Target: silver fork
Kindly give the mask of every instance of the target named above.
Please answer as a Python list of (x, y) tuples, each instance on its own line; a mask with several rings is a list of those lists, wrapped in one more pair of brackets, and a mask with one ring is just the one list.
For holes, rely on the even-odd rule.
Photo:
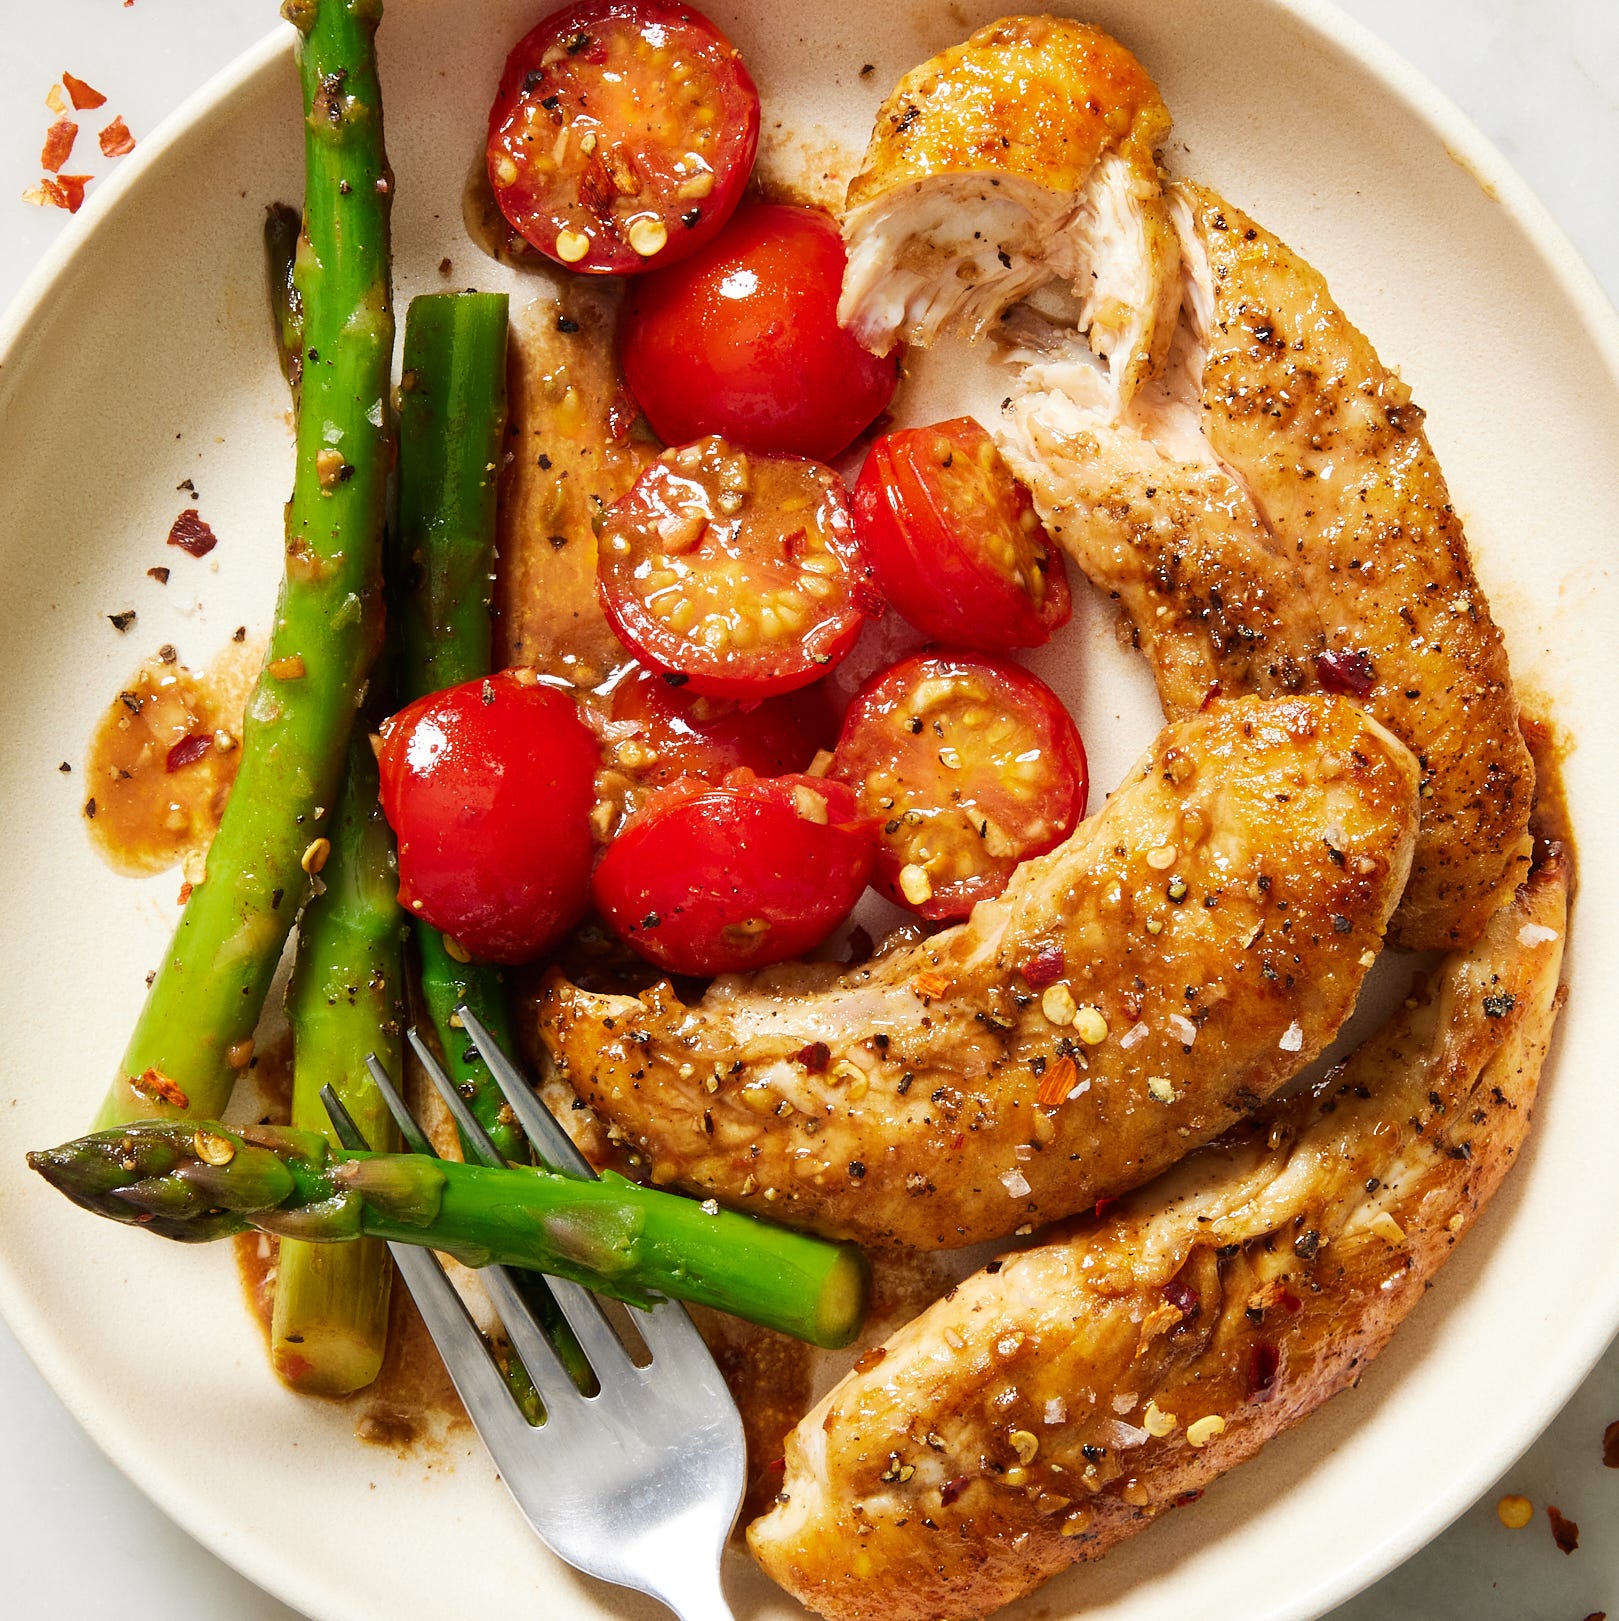
[[(390, 1244), (393, 1256), (468, 1413), (529, 1525), (552, 1552), (582, 1572), (656, 1597), (686, 1621), (732, 1621), (719, 1570), (745, 1485), (745, 1445), (740, 1414), (708, 1349), (681, 1304), (668, 1300), (647, 1311), (627, 1307), (652, 1360), (637, 1367), (592, 1293), (564, 1279), (548, 1284), (593, 1369), (600, 1391), (582, 1394), (504, 1267), (487, 1267), (478, 1272), (515, 1352), (522, 1360), (545, 1406), (544, 1422), (534, 1427), (525, 1419), (459, 1295), (431, 1250)], [(596, 1174), (474, 1014), (462, 1007), (459, 1016), (543, 1162), (562, 1173), (591, 1178)], [(408, 1039), (467, 1141), (486, 1164), (505, 1163), (414, 1029)], [(411, 1151), (435, 1152), (378, 1059), (367, 1064)], [(357, 1150), (368, 1146), (329, 1087), (321, 1093), (340, 1141)]]

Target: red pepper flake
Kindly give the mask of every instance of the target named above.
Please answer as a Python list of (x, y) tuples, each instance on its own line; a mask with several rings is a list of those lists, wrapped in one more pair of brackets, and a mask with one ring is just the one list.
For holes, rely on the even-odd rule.
[(176, 546), (195, 558), (200, 558), (212, 551), (217, 544), (217, 537), (195, 507), (184, 510), (173, 522), (167, 538), (169, 544)]
[(1326, 651), (1316, 655), (1317, 676), (1323, 689), (1328, 692), (1365, 697), (1375, 685), (1376, 673), (1369, 655), (1362, 650), (1350, 649), (1341, 651)]
[(1164, 1285), (1161, 1292), (1165, 1300), (1181, 1312), (1184, 1324), (1195, 1320), (1201, 1309), (1200, 1297), (1192, 1287), (1182, 1279), (1174, 1279)]
[(1619, 1468), (1619, 1419), (1605, 1427), (1603, 1435), (1603, 1447), (1602, 1456), (1604, 1465), (1610, 1468)]
[(81, 111), (97, 108), (105, 104), (106, 96), (84, 81), (65, 71), (61, 77), (61, 82), (66, 90), (74, 108)]
[(615, 393), (609, 404), (607, 415), (607, 427), (613, 442), (622, 444), (627, 441), (639, 415), (639, 408), (625, 390), (621, 389)]
[(83, 204), (86, 186), (93, 177), (87, 174), (79, 175), (63, 175), (56, 176), (55, 185), (62, 199), (56, 205), (64, 207), (71, 213), (76, 213)]
[(1065, 955), (1061, 948), (1054, 947), (1039, 953), (1024, 964), (1020, 971), (1026, 982), (1034, 989), (1042, 989), (1062, 978), (1065, 971)]
[(1222, 695), (1222, 684), (1217, 681), (1210, 684), (1200, 704), (1200, 711), (1207, 711)]
[(771, 1460), (766, 1466), (766, 1472), (776, 1474), (784, 1474), (785, 1468), (785, 1458), (781, 1457)]
[(58, 171), (71, 154), (79, 129), (79, 125), (67, 118), (60, 118), (50, 126), (45, 137), (40, 160), (42, 167), (54, 173)]
[(103, 155), (110, 158), (125, 155), (134, 149), (136, 143), (123, 117), (119, 115), (99, 133), (98, 140)]
[(951, 1145), (952, 1151), (958, 1151), (964, 1146), (965, 1140), (964, 1133), (958, 1132), (954, 1134)]
[(177, 899), (177, 904), (183, 906), (187, 903), (193, 890), (194, 886), (190, 881), (184, 881), (180, 887)]
[(1199, 1500), (1204, 1494), (1203, 1489), (1192, 1489), (1178, 1494), (1173, 1500), (1174, 1506), (1186, 1506)]
[(1044, 1107), (1054, 1108), (1065, 1102), (1077, 1079), (1077, 1069), (1071, 1057), (1062, 1056), (1049, 1066), (1040, 1081), (1036, 1094), (1037, 1102)]
[(147, 1068), (138, 1079), (131, 1077), (129, 1083), (132, 1090), (141, 1096), (158, 1099), (181, 1111), (190, 1108), (189, 1097), (179, 1084), (156, 1068)]
[(205, 733), (189, 733), (173, 745), (167, 753), (165, 767), (166, 773), (174, 773), (201, 759), (213, 745), (212, 735)]
[(942, 1506), (948, 1507), (958, 1500), (970, 1483), (970, 1477), (964, 1475), (951, 1478), (940, 1488), (940, 1498)]
[(1113, 1197), (1099, 1199), (1095, 1204), (1093, 1214), (1096, 1219), (1100, 1220), (1111, 1207), (1118, 1203), (1118, 1199)]
[(818, 1041), (806, 1045), (791, 1056), (809, 1073), (821, 1073), (825, 1071), (830, 1059), (830, 1049), (827, 1043)]
[(1548, 1504), (1547, 1513), (1554, 1540), (1558, 1548), (1565, 1554), (1571, 1554), (1578, 1548), (1579, 1529), (1577, 1524), (1563, 1515), (1557, 1507)]
[(1276, 1346), (1264, 1341), (1256, 1341), (1250, 1348), (1248, 1386), (1250, 1399), (1268, 1400), (1279, 1368), (1279, 1351)]

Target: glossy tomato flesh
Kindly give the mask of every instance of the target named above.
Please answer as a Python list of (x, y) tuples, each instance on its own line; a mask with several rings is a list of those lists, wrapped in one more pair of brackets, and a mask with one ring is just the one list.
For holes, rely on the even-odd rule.
[(850, 785), (864, 813), (877, 819), (882, 833), (877, 885), (893, 899), (931, 921), (962, 917), (978, 902), (1002, 893), (1019, 863), (1050, 850), (1069, 835), (1083, 814), (1088, 790), (1087, 764), (1080, 736), (1060, 699), (1044, 683), (1015, 664), (978, 653), (932, 651), (905, 660), (868, 682), (849, 707), (834, 757), (832, 776)]
[(759, 94), (733, 46), (713, 23), (691, 7), (658, 0), (586, 0), (553, 13), (518, 43), (508, 59), (488, 121), (487, 166), (496, 201), (510, 224), (537, 249), (567, 267), (583, 272), (625, 274), (651, 270), (690, 255), (716, 235), (734, 212), (752, 168), (759, 135)]
[(692, 692), (721, 697), (756, 698), (809, 685), (844, 656), (857, 637), (865, 609), (880, 605), (860, 577), (844, 485), (832, 470), (803, 458), (749, 454), (718, 438), (666, 451), (608, 511), (599, 538), (598, 592), (604, 610), (620, 640), (656, 668), (686, 677)]
[(841, 783), (800, 776), (758, 780), (740, 771), (721, 787), (687, 781), (667, 789), (630, 822), (609, 847), (592, 880), (592, 898), (612, 928), (638, 953), (671, 972), (698, 976), (746, 970), (800, 956), (822, 941), (851, 910), (870, 880), (876, 853), (872, 825), (859, 814), (854, 794)]
[(1013, 477), (989, 434), (972, 418), (960, 418), (925, 428), (908, 429), (879, 439), (869, 453), (852, 497), (858, 540), (875, 584), (896, 609), (927, 636), (958, 646), (992, 651), (1041, 646), (1071, 615), (1071, 599), (1063, 558), (1040, 523), (1027, 489)]
[(382, 807), (398, 841), (400, 902), (408, 913), (425, 919), (478, 957), (507, 964), (529, 960), (557, 941), (583, 915), (593, 848), (590, 821), (599, 750), (567, 692), (512, 671), (426, 695), (385, 722), (380, 762)]
[(738, 768), (766, 778), (805, 770), (821, 748), (830, 746), (836, 732), (831, 704), (818, 685), (780, 697), (748, 702), (693, 694), (683, 678), (633, 664), (612, 685), (609, 717), (603, 741), (605, 758), (646, 789), (664, 787), (682, 777), (696, 777), (714, 784)]
[(897, 381), (898, 351), (881, 358), (868, 353), (836, 320), (846, 256), (836, 222), (819, 210), (776, 204), (745, 205), (712, 243), (675, 266), (637, 281), (627, 302), (619, 343), (626, 382), (659, 437), (672, 444), (720, 433), (753, 450), (805, 454), (825, 462), (836, 458), (887, 406)]

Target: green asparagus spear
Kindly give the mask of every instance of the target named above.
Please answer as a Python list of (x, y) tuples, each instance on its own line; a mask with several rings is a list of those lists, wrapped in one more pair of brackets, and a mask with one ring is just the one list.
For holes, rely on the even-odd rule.
[[(503, 452), (508, 301), (504, 294), (450, 293), (419, 296), (407, 308), (400, 402), (400, 483), (392, 576), (400, 592), (394, 619), (397, 685), (402, 702), (487, 674), (491, 663), (491, 609), (497, 473)], [(528, 1157), (526, 1146), (486, 1067), (459, 1030), (453, 1011), (464, 1003), (472, 1007), (508, 1051), (517, 1047), (508, 998), (498, 967), (453, 959), (437, 929), (417, 919), (416, 936), (422, 993), (448, 1072), (500, 1152), (509, 1159)]]
[[(333, 1139), (319, 1092), (329, 1083), (372, 1148), (392, 1150), (398, 1134), (381, 1095), (366, 1073), (365, 1058), (374, 1051), (395, 1074), (400, 1073), (404, 918), (398, 906), (393, 838), (379, 809), (376, 762), (363, 728), (357, 727), (349, 751), (347, 776), (332, 827), (332, 851), (321, 873), (324, 889), (303, 911), (287, 1010), (295, 1044), (291, 1125)], [(362, 1388), (376, 1379), (385, 1350), (391, 1266), (385, 1247), (372, 1240), (340, 1247), (286, 1239), (280, 1246), (271, 1329), (272, 1362), (284, 1382), (303, 1392), (334, 1396)]]
[(28, 1156), (29, 1164), (83, 1208), (177, 1239), (206, 1241), (251, 1228), (325, 1244), (371, 1237), (432, 1247), (473, 1266), (497, 1264), (540, 1270), (639, 1306), (670, 1297), (702, 1303), (823, 1346), (846, 1346), (862, 1324), (867, 1276), (861, 1251), (629, 1182), (611, 1172), (594, 1182), (528, 1167), (493, 1169), (418, 1155), (338, 1153), (319, 1135), (271, 1126), (232, 1130), (217, 1124), (148, 1120)]
[(303, 319), (301, 298), (295, 280), (296, 250), (302, 226), (299, 213), (288, 204), (274, 203), (267, 206), (264, 231), (268, 292), (277, 350), (283, 373), (296, 402), (303, 363)]
[(192, 889), (172, 944), (164, 956), (99, 1121), (103, 1126), (149, 1115), (211, 1117), (223, 1111), (238, 1065), (243, 1063), (284, 942), (308, 887), (323, 826), (338, 793), (347, 739), (380, 635), (380, 547), (391, 450), (387, 403), (393, 334), (388, 261), (391, 178), (386, 165), (374, 47), (378, 0), (287, 0), (286, 15), (300, 28), (307, 170), (304, 237), (299, 241), (295, 278), (303, 309), (305, 351), (297, 418), (297, 464), (286, 527), (286, 568), (266, 661), (245, 716), (239, 774), (208, 856), (207, 876)]

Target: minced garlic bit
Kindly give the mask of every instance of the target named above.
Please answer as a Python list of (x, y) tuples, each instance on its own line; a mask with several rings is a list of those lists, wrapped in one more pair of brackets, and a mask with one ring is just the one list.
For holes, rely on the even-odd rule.
[(1105, 1041), (1108, 1035), (1108, 1024), (1100, 1010), (1091, 1004), (1077, 1009), (1073, 1022), (1076, 1033), (1085, 1044), (1093, 1046)]
[(1150, 1030), (1145, 1022), (1138, 1021), (1118, 1039), (1120, 1048), (1127, 1051), (1132, 1049), (1150, 1034)]
[(1517, 939), (1519, 944), (1528, 947), (1551, 942), (1558, 938), (1557, 931), (1540, 924), (1525, 923), (1518, 932)]
[(1525, 1528), (1533, 1518), (1534, 1512), (1533, 1505), (1529, 1499), (1521, 1495), (1507, 1494), (1500, 1498), (1496, 1506), (1497, 1515), (1503, 1525), (1509, 1529), (1516, 1530)]
[(1071, 1025), (1079, 1009), (1067, 984), (1060, 981), (1044, 989), (1041, 1000), (1041, 1010), (1046, 1019), (1056, 1025)]
[(1059, 1425), (1065, 1422), (1067, 1417), (1067, 1408), (1065, 1399), (1059, 1395), (1048, 1399), (1045, 1405), (1043, 1417), (1044, 1421), (1047, 1425)]
[(564, 263), (575, 263), (584, 258), (590, 249), (590, 242), (587, 236), (580, 232), (564, 229), (558, 233), (555, 246), (557, 255)]
[(1153, 869), (1161, 871), (1168, 870), (1174, 863), (1179, 853), (1175, 844), (1166, 844), (1147, 851), (1146, 862)]
[(1020, 1169), (1014, 1168), (1005, 1173), (999, 1178), (1009, 1195), (1015, 1199), (1024, 1198), (1031, 1192), (1031, 1186)]
[(1399, 1245), (1405, 1241), (1406, 1233), (1394, 1216), (1385, 1211), (1379, 1213), (1370, 1224), (1370, 1230), (1392, 1245)]
[(794, 784), (792, 790), (795, 811), (799, 818), (816, 825), (826, 825), (828, 821), (828, 804), (825, 796), (802, 784)]
[(701, 1202), (700, 1207), (703, 1213), (713, 1216), (717, 1216), (719, 1212), (719, 1206), (716, 1199), (711, 1198)]
[(1376, 962), (1376, 951), (1368, 947), (1361, 955), (1359, 959), (1360, 966), (1370, 969)]
[(1200, 1449), (1223, 1432), (1227, 1424), (1222, 1416), (1211, 1414), (1199, 1419), (1188, 1425), (1186, 1432), (1187, 1441), (1192, 1447)]
[(1278, 1049), (1292, 1054), (1301, 1051), (1304, 1043), (1304, 1034), (1301, 1024), (1296, 1020), (1291, 1022), (1278, 1041)]
[(931, 881), (925, 869), (916, 863), (909, 863), (901, 868), (898, 879), (900, 889), (906, 900), (913, 905), (923, 905), (932, 898), (933, 892)]
[(1157, 1101), (1164, 1104), (1170, 1104), (1176, 1101), (1177, 1095), (1170, 1079), (1164, 1076), (1150, 1076), (1147, 1081), (1147, 1088), (1151, 1096)]
[(1143, 1426), (1152, 1437), (1161, 1438), (1173, 1433), (1178, 1427), (1178, 1420), (1173, 1413), (1166, 1413), (1158, 1407), (1155, 1401), (1149, 1401), (1143, 1420)]
[(1146, 928), (1149, 935), (1155, 936), (1162, 932), (1163, 926), (1162, 920), (1156, 917), (1149, 917), (1146, 922)]
[(332, 844), (328, 838), (321, 837), (312, 841), (306, 848), (300, 860), (301, 869), (312, 875), (321, 872), (330, 854)]
[(1014, 1429), (1009, 1434), (1008, 1439), (1021, 1464), (1027, 1465), (1032, 1462), (1038, 1452), (1040, 1443), (1036, 1435), (1025, 1429)]

